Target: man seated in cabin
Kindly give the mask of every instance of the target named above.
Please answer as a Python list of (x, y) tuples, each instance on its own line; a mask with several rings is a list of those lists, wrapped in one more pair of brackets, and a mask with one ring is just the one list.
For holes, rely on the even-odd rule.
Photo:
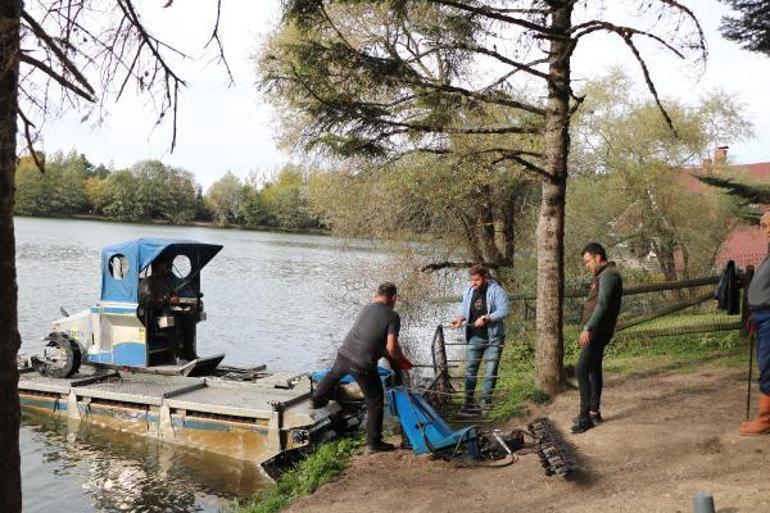
[(394, 450), (394, 446), (382, 440), (384, 393), (377, 367), (378, 360), (382, 357), (386, 357), (404, 370), (411, 368), (412, 364), (402, 353), (398, 341), (400, 326), (400, 315), (393, 310), (397, 297), (397, 289), (393, 283), (383, 283), (378, 288), (373, 301), (361, 310), (338, 352), (333, 366), (317, 386), (312, 398), (313, 406), (317, 408), (325, 406), (332, 391), (337, 384), (345, 375), (350, 374), (355, 380), (364, 394), (367, 410), (366, 419), (367, 447), (369, 452), (378, 452)]
[(139, 306), (147, 311), (157, 315), (161, 313), (170, 305), (179, 304), (179, 299), (175, 290), (168, 263), (164, 258), (158, 258), (151, 263), (151, 275), (141, 281), (139, 289)]

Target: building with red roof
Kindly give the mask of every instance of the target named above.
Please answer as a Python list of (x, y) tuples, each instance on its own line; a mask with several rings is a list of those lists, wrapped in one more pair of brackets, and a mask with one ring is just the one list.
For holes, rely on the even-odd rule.
[[(705, 159), (700, 169), (690, 170), (682, 176), (682, 183), (688, 189), (694, 192), (705, 192), (709, 187), (695, 177), (697, 175), (712, 175), (729, 174), (729, 177), (742, 181), (765, 184), (770, 184), (770, 162), (764, 162), (748, 164), (726, 164), (727, 146), (721, 146), (716, 149), (713, 159)], [(733, 260), (740, 268), (749, 265), (756, 265), (769, 253), (768, 242), (765, 236), (758, 226), (740, 223), (729, 233), (726, 239), (722, 244), (717, 255), (715, 264), (720, 268), (729, 260)], [(770, 205), (759, 205), (764, 210), (770, 209)]]

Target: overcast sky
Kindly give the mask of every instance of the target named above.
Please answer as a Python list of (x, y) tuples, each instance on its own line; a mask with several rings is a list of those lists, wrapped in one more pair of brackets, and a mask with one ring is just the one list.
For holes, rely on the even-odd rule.
[[(109, 115), (104, 123), (80, 122), (81, 114), (73, 113), (47, 121), (42, 132), (45, 152), (76, 149), (94, 162), (126, 167), (141, 159), (159, 159), (192, 172), (205, 188), (229, 170), (242, 178), (255, 171), (273, 172), (291, 157), (277, 148), (275, 136), (276, 121), (270, 108), (256, 91), (253, 58), (266, 34), (279, 18), (280, 0), (224, 0), (221, 29), (227, 55), (236, 83), (228, 88), (225, 71), (201, 50), (210, 32), (215, 13), (214, 8), (190, 7), (190, 3), (176, 1), (171, 8), (144, 11), (145, 18), (155, 33), (199, 59), (182, 65), (182, 75), (189, 83), (180, 100), (178, 145), (173, 153), (168, 152), (170, 138), (166, 127), (155, 129), (153, 109), (140, 96), (127, 94), (117, 103), (107, 104)], [(770, 79), (770, 58), (741, 50), (736, 44), (723, 40), (718, 33), (719, 20), (727, 9), (715, 0), (687, 1), (704, 26), (710, 53), (705, 72), (701, 75), (692, 68), (685, 68), (662, 55), (651, 60), (650, 66), (662, 95), (689, 100), (714, 90), (723, 90), (747, 105), (747, 112), (755, 125), (756, 138), (731, 146), (730, 154), (734, 161), (746, 163), (770, 160), (770, 150), (765, 143), (770, 137), (770, 96), (767, 92)], [(598, 76), (610, 65), (624, 65), (635, 78), (641, 80), (637, 67), (629, 61), (629, 53), (620, 41), (598, 37), (579, 49), (573, 67), (573, 77), (579, 80)], [(196, 4), (216, 5), (211, 1)], [(143, 2), (160, 5), (165, 2)]]

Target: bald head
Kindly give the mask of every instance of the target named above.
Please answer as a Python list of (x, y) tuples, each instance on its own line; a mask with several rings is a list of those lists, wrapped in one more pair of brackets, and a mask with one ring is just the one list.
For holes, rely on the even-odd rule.
[(761, 216), (760, 221), (760, 227), (767, 237), (770, 239), (770, 209)]

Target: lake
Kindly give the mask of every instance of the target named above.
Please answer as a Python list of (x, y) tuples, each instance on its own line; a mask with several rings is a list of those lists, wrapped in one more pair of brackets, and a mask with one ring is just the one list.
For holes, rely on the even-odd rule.
[[(221, 244), (225, 247), (202, 273), (201, 283), (208, 320), (199, 325), (198, 354), (226, 353), (225, 365), (267, 364), (269, 370), (304, 372), (325, 366), (346, 333), (359, 307), (367, 301), (376, 282), (394, 278), (385, 274), (395, 256), (367, 241), (343, 241), (332, 237), (203, 228), (137, 225), (79, 220), (16, 218), (17, 266), (19, 292), (19, 326), (23, 342), (21, 353), (38, 353), (52, 321), (59, 317), (60, 306), (73, 313), (97, 303), (100, 290), (100, 248), (111, 243), (142, 237), (181, 238)], [(43, 416), (25, 414), (21, 430), (22, 474), (25, 512), (66, 509), (75, 512), (150, 511), (216, 512), (232, 498), (245, 496), (266, 485), (253, 465), (91, 427), (68, 425)]]

